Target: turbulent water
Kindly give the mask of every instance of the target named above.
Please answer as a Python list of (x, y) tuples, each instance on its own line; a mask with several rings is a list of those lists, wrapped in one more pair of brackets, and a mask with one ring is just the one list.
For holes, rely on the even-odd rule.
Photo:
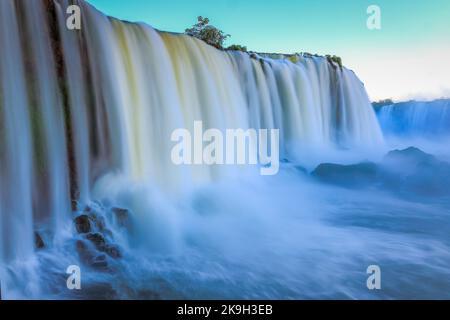
[[(381, 130), (362, 83), (351, 70), (342, 68), (322, 57), (298, 56), (298, 62), (230, 51), (220, 51), (188, 36), (159, 32), (146, 25), (124, 22), (105, 16), (83, 1), (74, 1), (81, 7), (82, 29), (74, 32), (66, 28), (66, 8), (73, 0), (0, 2), (0, 246), (0, 282), (4, 298), (329, 298), (390, 298), (449, 297), (447, 264), (450, 260), (447, 226), (449, 205), (446, 195), (439, 197), (414, 196), (414, 190), (406, 189), (406, 194), (377, 184), (357, 189), (321, 182), (308, 173), (320, 162), (351, 163), (369, 159), (378, 162), (385, 176), (404, 176), (380, 160), (386, 149)], [(171, 132), (178, 128), (192, 129), (195, 120), (202, 120), (205, 128), (280, 129), (281, 171), (274, 177), (261, 177), (254, 166), (175, 166), (171, 160)], [(77, 232), (72, 219), (82, 214), (95, 217), (97, 231), (120, 251), (119, 257), (107, 246)], [(366, 268), (372, 264), (380, 265), (383, 271), (383, 291), (369, 291), (366, 286)], [(66, 288), (66, 267), (76, 264), (82, 268), (82, 289), (71, 291)], [(125, 212), (129, 221), (122, 225), (117, 221), (117, 212)], [(44, 248), (37, 243), (35, 231), (42, 237)]]

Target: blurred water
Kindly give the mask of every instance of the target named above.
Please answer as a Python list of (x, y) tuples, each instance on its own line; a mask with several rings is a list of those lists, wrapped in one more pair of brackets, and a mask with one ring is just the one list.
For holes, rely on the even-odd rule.
[[(448, 228), (449, 200), (442, 179), (447, 173), (447, 166), (437, 160), (418, 166), (400, 162), (394, 165), (384, 163), (383, 157), (388, 150), (363, 85), (352, 71), (332, 64), (323, 57), (298, 56), (298, 62), (261, 56), (255, 59), (243, 53), (219, 51), (196, 39), (157, 31), (143, 24), (133, 24), (106, 17), (83, 1), (74, 1), (82, 7), (83, 29), (78, 33), (65, 29), (65, 9), (69, 0), (32, 2), (30, 11), (22, 1), (0, 1), (0, 43), (3, 50), (0, 56), (0, 175), (0, 274), (3, 298), (141, 298), (156, 299), (179, 298), (253, 298), (270, 299), (323, 298), (448, 298), (449, 232)], [(282, 165), (278, 176), (260, 177), (255, 168), (220, 166), (177, 167), (170, 161), (170, 132), (179, 127), (191, 128), (195, 120), (202, 120), (207, 128), (280, 128)], [(383, 175), (364, 187), (321, 182), (309, 173), (320, 163), (329, 162), (345, 164), (358, 163), (366, 160), (374, 161)], [(119, 247), (123, 257), (110, 257), (96, 249), (75, 229), (73, 218), (88, 211), (105, 220), (104, 238)], [(82, 267), (82, 291), (71, 291), (66, 288), (67, 267), (74, 264)], [(372, 264), (380, 265), (382, 272), (382, 291), (368, 291), (366, 268)], [(119, 228), (111, 213), (114, 207), (127, 210), (132, 229)], [(103, 259), (97, 266), (84, 260), (79, 243), (91, 246), (86, 250)], [(440, 151), (447, 146), (435, 140), (436, 148), (425, 149), (445, 161)], [(42, 236), (46, 248), (38, 249), (33, 241), (35, 230)], [(414, 140), (402, 137), (405, 147)], [(432, 188), (436, 193), (424, 194), (423, 190)]]
[[(76, 293), (67, 292), (63, 275), (60, 279), (53, 274), (73, 260), (71, 238), (64, 252), (39, 253), (41, 284), (51, 289), (44, 297), (88, 298), (211, 299), (391, 299), (450, 298), (450, 276), (448, 266), (450, 262), (450, 244), (449, 231), (450, 198), (405, 197), (375, 186), (365, 189), (345, 188), (321, 184), (291, 165), (283, 165), (280, 175), (268, 178), (254, 177), (206, 187), (194, 191), (175, 203), (161, 195), (151, 191), (139, 192), (125, 187), (112, 196), (123, 207), (133, 207), (139, 225), (151, 224), (152, 228), (143, 227), (142, 234), (136, 234), (122, 243), (127, 249), (124, 258), (112, 267), (114, 272), (99, 272), (85, 268), (83, 273), (84, 289)], [(380, 265), (382, 273), (382, 290), (369, 291), (366, 286), (367, 266)], [(140, 209), (147, 214), (139, 218)]]

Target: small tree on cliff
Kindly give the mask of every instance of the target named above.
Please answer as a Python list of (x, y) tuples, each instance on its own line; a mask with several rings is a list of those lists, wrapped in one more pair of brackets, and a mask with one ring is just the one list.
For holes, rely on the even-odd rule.
[(223, 49), (224, 41), (231, 35), (226, 34), (222, 31), (211, 25), (209, 25), (209, 19), (205, 17), (199, 16), (198, 21), (193, 27), (185, 30), (186, 34), (197, 38), (219, 49)]

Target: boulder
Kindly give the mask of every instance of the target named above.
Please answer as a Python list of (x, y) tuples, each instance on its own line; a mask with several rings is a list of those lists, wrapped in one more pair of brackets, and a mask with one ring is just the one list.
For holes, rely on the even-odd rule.
[(121, 258), (122, 256), (119, 246), (107, 242), (107, 241), (103, 235), (99, 233), (90, 233), (86, 235), (86, 239), (88, 239), (94, 246), (98, 251), (103, 252), (104, 252), (113, 258), (118, 259), (116, 258)]
[(89, 216), (85, 214), (81, 214), (83, 215), (78, 216), (74, 219), (75, 227), (78, 233), (83, 234), (85, 234), (91, 232), (93, 227), (92, 222)]
[(415, 171), (405, 176), (403, 180), (404, 184), (404, 190), (425, 196), (432, 197), (438, 196), (436, 197), (450, 195), (450, 188), (448, 187), (450, 179), (450, 164), (448, 163), (436, 160), (432, 162), (423, 162), (418, 164)]
[(74, 220), (75, 228), (79, 234), (85, 234), (96, 231), (101, 231), (106, 230), (106, 222), (105, 218), (88, 207), (87, 207), (81, 215), (77, 216)]
[(294, 167), (296, 170), (298, 172), (302, 174), (308, 174), (308, 170), (304, 167), (299, 165), (295, 165)]
[(89, 264), (90, 264), (95, 255), (93, 251), (89, 249), (89, 246), (82, 240), (77, 240), (75, 246), (81, 261), (84, 263)]

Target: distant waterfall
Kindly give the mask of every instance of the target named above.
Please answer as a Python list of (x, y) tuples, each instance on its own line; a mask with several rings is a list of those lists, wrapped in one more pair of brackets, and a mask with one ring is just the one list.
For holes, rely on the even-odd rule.
[(378, 110), (377, 114), (383, 131), (388, 135), (393, 135), (407, 137), (414, 137), (435, 138), (441, 136), (450, 136), (450, 100), (441, 99), (429, 102), (409, 101), (382, 107)]
[[(298, 62), (261, 56), (253, 57), (246, 53), (220, 51), (196, 39), (183, 35), (159, 32), (144, 24), (132, 24), (107, 17), (83, 1), (56, 0), (22, 1), (1, 0), (0, 5), (0, 260), (4, 262), (29, 256), (33, 251), (33, 227), (42, 222), (55, 236), (68, 218), (76, 200), (83, 203), (92, 199), (92, 190), (99, 178), (109, 173), (117, 173), (133, 181), (150, 184), (165, 191), (185, 188), (193, 184), (212, 181), (228, 176), (228, 168), (199, 166), (177, 167), (170, 161), (170, 133), (177, 128), (191, 129), (195, 120), (202, 120), (205, 127), (223, 129), (230, 128), (280, 128), (282, 158), (291, 159), (305, 146), (332, 147), (369, 147), (381, 144), (382, 134), (363, 85), (353, 72), (328, 62), (326, 58), (298, 56)], [(82, 12), (82, 31), (71, 31), (66, 28), (66, 8), (73, 3), (80, 5)]]

